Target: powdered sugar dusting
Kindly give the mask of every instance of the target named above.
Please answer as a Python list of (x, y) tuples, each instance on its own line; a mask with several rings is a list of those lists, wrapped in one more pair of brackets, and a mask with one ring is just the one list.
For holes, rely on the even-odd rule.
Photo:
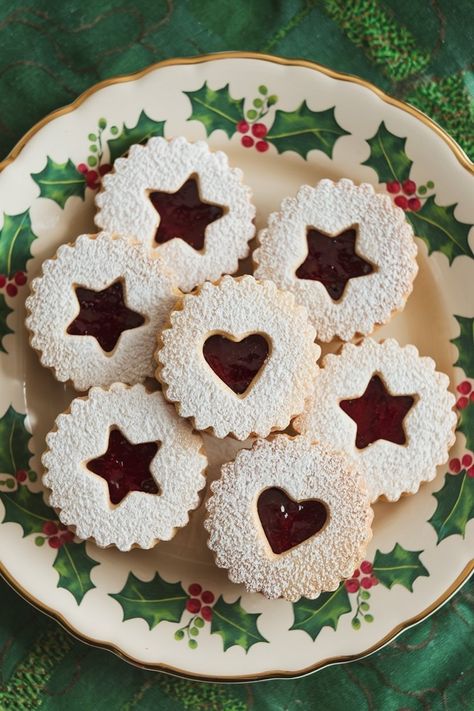
[[(362, 559), (371, 536), (372, 513), (364, 483), (344, 455), (330, 453), (303, 437), (291, 438), (285, 435), (279, 435), (269, 440), (256, 440), (252, 450), (241, 450), (234, 461), (223, 466), (221, 479), (211, 485), (213, 494), (207, 503), (208, 515), (204, 525), (210, 534), (208, 544), (215, 554), (217, 565), (227, 569), (231, 581), (244, 584), (249, 592), (261, 592), (268, 598), (283, 597), (294, 602), (302, 596), (315, 600), (322, 591), (335, 591), (341, 579), (349, 577)], [(272, 552), (262, 528), (257, 511), (257, 503), (260, 493), (270, 487), (282, 488), (293, 500), (318, 499), (326, 505), (329, 511), (328, 522), (319, 533), (283, 554), (277, 555)]]
[[(70, 411), (57, 417), (56, 429), (47, 436), (48, 449), (41, 459), (46, 469), (42, 482), (51, 490), (49, 504), (59, 510), (59, 518), (65, 525), (75, 526), (77, 535), (82, 539), (94, 538), (99, 546), (114, 545), (125, 552), (135, 545), (149, 549), (159, 540), (170, 540), (178, 528), (187, 524), (189, 511), (199, 504), (199, 492), (205, 484), (203, 473), (208, 461), (201, 452), (202, 440), (187, 423), (178, 417), (173, 407), (165, 402), (160, 392), (149, 393), (141, 384), (130, 387), (115, 383), (109, 390), (93, 388), (87, 398), (78, 398), (71, 403)], [(160, 496), (133, 491), (117, 506), (111, 506), (106, 482), (85, 468), (86, 462), (101, 455), (107, 450), (109, 434), (111, 426), (117, 426), (132, 444), (160, 441), (161, 445), (150, 466), (150, 470), (161, 491)]]
[[(211, 152), (205, 142), (190, 143), (183, 137), (167, 140), (158, 136), (149, 140), (146, 146), (132, 145), (127, 158), (118, 159), (114, 165), (115, 171), (105, 176), (103, 180), (104, 190), (95, 198), (99, 209), (95, 219), (98, 226), (105, 229), (134, 235), (147, 249), (160, 256), (179, 275), (179, 286), (186, 292), (207, 279), (215, 280), (225, 273), (233, 273), (238, 269), (238, 260), (248, 255), (248, 241), (256, 234), (254, 225), (255, 207), (250, 203), (251, 195), (250, 189), (242, 184), (242, 173), (240, 169), (229, 167), (227, 156), (222, 152)], [(175, 193), (191, 175), (197, 176), (202, 200), (226, 207), (224, 216), (207, 226), (204, 249), (198, 252), (181, 239), (174, 239), (157, 246), (154, 238), (159, 222), (159, 217), (148, 196), (150, 190)]]
[[(171, 327), (162, 333), (163, 348), (157, 352), (157, 359), (162, 365), (156, 375), (163, 382), (166, 398), (178, 404), (179, 413), (184, 417), (192, 417), (198, 430), (212, 428), (217, 437), (224, 437), (231, 433), (239, 439), (246, 439), (252, 433), (266, 437), (272, 429), (285, 429), (293, 416), (303, 411), (305, 398), (309, 396), (318, 370), (316, 363), (321, 349), (314, 343), (315, 333), (308, 321), (305, 308), (295, 305), (293, 294), (278, 290), (273, 282), (257, 282), (251, 275), (235, 279), (226, 275), (218, 284), (205, 283), (198, 293), (185, 296), (179, 308), (171, 314)], [(261, 333), (270, 340), (270, 354), (246, 396), (238, 396), (220, 380), (205, 361), (202, 350), (205, 339), (214, 332), (228, 334), (239, 340), (252, 333)]]
[[(156, 341), (156, 333), (162, 329), (180, 294), (175, 285), (176, 277), (160, 260), (151, 258), (142, 247), (116, 235), (101, 233), (97, 235), (80, 235), (74, 244), (61, 246), (55, 258), (45, 261), (42, 268), (42, 275), (31, 283), (31, 294), (25, 302), (29, 313), (26, 323), (32, 335), (30, 344), (39, 351), (42, 365), (53, 369), (59, 381), (71, 380), (77, 390), (83, 391), (94, 385), (106, 386), (116, 381), (133, 384), (153, 375), (153, 353)], [(93, 336), (72, 336), (67, 333), (67, 328), (80, 311), (74, 287), (79, 285), (99, 292), (119, 279), (123, 281), (124, 297), (128, 307), (145, 317), (145, 322), (141, 327), (124, 331), (111, 354), (104, 352)]]
[[(339, 355), (327, 355), (316, 383), (312, 402), (305, 413), (294, 421), (295, 429), (326, 446), (345, 452), (365, 476), (372, 502), (383, 495), (390, 501), (396, 501), (404, 493), (416, 493), (422, 481), (431, 481), (436, 476), (436, 466), (447, 461), (449, 448), (454, 442), (454, 430), (457, 418), (453, 410), (455, 398), (448, 390), (449, 380), (446, 375), (435, 371), (435, 363), (430, 357), (420, 357), (416, 348), (412, 345), (401, 347), (393, 338), (380, 343), (366, 338), (360, 345), (346, 344)], [(416, 401), (404, 419), (404, 427), (407, 441), (405, 445), (398, 445), (385, 440), (379, 440), (360, 450), (355, 447), (356, 424), (339, 406), (340, 400), (361, 397), (375, 372), (380, 375), (391, 395), (415, 395)]]
[[(418, 270), (415, 259), (417, 251), (411, 226), (406, 222), (403, 211), (394, 205), (388, 196), (376, 194), (370, 184), (355, 185), (346, 178), (336, 183), (324, 178), (314, 188), (307, 185), (301, 187), (295, 198), (286, 198), (281, 205), (281, 210), (270, 215), (267, 228), (261, 231), (258, 237), (260, 246), (253, 254), (256, 265), (255, 278), (274, 280), (280, 288), (292, 291), (298, 302), (306, 306), (320, 341), (330, 341), (336, 336), (343, 340), (349, 340), (357, 333), (365, 335), (371, 332), (376, 325), (388, 321), (393, 311), (402, 309), (412, 289), (413, 282)], [(357, 231), (356, 252), (375, 267), (371, 274), (349, 280), (341, 299), (333, 302), (322, 282), (296, 278), (295, 273), (307, 256), (307, 227), (313, 227), (334, 236), (356, 225)]]

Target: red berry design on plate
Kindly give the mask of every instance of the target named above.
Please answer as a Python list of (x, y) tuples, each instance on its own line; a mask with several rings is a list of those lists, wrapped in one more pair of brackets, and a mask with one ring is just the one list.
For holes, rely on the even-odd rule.
[(213, 611), (212, 610), (209, 606), (204, 606), (201, 610), (201, 614), (204, 620), (209, 622), (212, 618)]
[(361, 564), (360, 568), (363, 573), (367, 574), (371, 573), (373, 568), (372, 564), (368, 561), (364, 560)]
[(358, 569), (357, 568), (354, 572), (352, 577), (354, 578), (358, 578), (360, 575), (360, 570)]
[(269, 143), (265, 141), (261, 140), (256, 143), (256, 147), (257, 151), (262, 152), (263, 152), (267, 151), (269, 147)]
[(23, 271), (19, 271), (14, 275), (14, 279), (15, 283), (19, 286), (23, 286), (26, 283), (27, 279), (26, 275)]
[(99, 167), (98, 171), (101, 177), (108, 173), (113, 169), (113, 166), (110, 164), (104, 164)]
[(241, 142), (244, 147), (249, 148), (253, 146), (254, 144), (254, 139), (250, 136), (246, 135), (242, 137)]
[(243, 119), (237, 123), (236, 127), (238, 132), (245, 134), (249, 131), (249, 126), (248, 122)]
[(411, 180), (405, 180), (402, 184), (402, 186), (403, 190), (406, 195), (411, 195), (415, 194), (416, 190), (416, 186), (417, 187), (415, 182)]
[(27, 479), (27, 473), (26, 471), (22, 469), (23, 470), (18, 470), (15, 475), (16, 480), (20, 483), (22, 483), (26, 481)]
[(408, 201), (408, 208), (413, 211), (418, 212), (421, 208), (421, 201), (416, 197), (414, 198), (410, 198)]
[(257, 138), (264, 138), (266, 135), (268, 131), (267, 127), (262, 123), (256, 123), (252, 125), (252, 134)]
[(4, 287), (7, 281), (7, 279), (4, 275), (0, 275), (0, 289)]
[(347, 592), (352, 593), (356, 593), (359, 589), (359, 585), (360, 587), (359, 580), (353, 578), (345, 581), (345, 585)]
[(467, 471), (467, 476), (470, 478), (474, 478), (474, 466), (471, 466)]
[(463, 395), (468, 395), (471, 391), (472, 387), (469, 381), (462, 381), (457, 387), (458, 392), (462, 394)]
[(56, 523), (52, 521), (47, 521), (43, 524), (42, 529), (42, 531), (45, 535), (50, 536), (55, 536), (58, 532), (58, 527)]
[[(463, 396), (464, 397), (459, 398), (456, 404), (456, 407), (460, 410), (466, 408), (469, 402), (469, 400), (468, 398)], [(8, 288), (7, 286), (7, 290), (8, 292)]]
[(461, 463), (459, 459), (457, 458), (453, 458), (449, 463), (449, 467), (451, 471), (452, 472), (456, 474), (460, 472), (461, 468)]
[(394, 199), (394, 203), (399, 207), (404, 210), (406, 210), (408, 206), (408, 200), (405, 196), (401, 195), (399, 195)]
[(187, 600), (186, 605), (186, 609), (193, 614), (195, 614), (199, 612), (201, 608), (201, 603), (199, 599), (196, 598), (192, 598)]
[(370, 589), (372, 585), (371, 578), (369, 577), (363, 577), (361, 581), (361, 586), (365, 589)]
[(397, 181), (386, 182), (386, 188), (389, 193), (395, 194), (400, 192), (401, 188), (400, 183)]
[(207, 605), (211, 604), (214, 602), (215, 598), (214, 594), (210, 591), (204, 591), (201, 596), (202, 601)]
[(54, 549), (58, 549), (62, 546), (62, 542), (58, 536), (53, 536), (48, 539), (48, 545)]
[(462, 457), (462, 465), (464, 468), (468, 468), (471, 466), (473, 459), (472, 455), (469, 452)]
[(202, 587), (198, 583), (194, 583), (189, 586), (188, 590), (189, 594), (193, 597), (195, 597), (199, 596), (202, 590)]
[(87, 164), (81, 163), (77, 166), (78, 173), (79, 172), (83, 174), (87, 174), (88, 170)]
[(13, 297), (17, 296), (18, 290), (16, 285), (12, 283), (8, 283), (6, 287), (6, 291), (8, 295), (8, 296)]
[(66, 530), (61, 536), (61, 540), (63, 544), (65, 544), (73, 542), (74, 538), (75, 537), (73, 532), (69, 530)]
[(374, 576), (371, 576), (370, 580), (371, 582), (371, 586), (374, 586), (379, 584), (379, 580)]

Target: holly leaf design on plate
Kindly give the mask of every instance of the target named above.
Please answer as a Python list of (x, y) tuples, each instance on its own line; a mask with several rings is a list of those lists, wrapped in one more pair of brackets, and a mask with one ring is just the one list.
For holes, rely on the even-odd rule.
[(145, 143), (150, 138), (154, 136), (164, 136), (164, 127), (165, 121), (156, 121), (152, 119), (143, 111), (139, 115), (137, 123), (132, 127), (128, 127), (124, 124), (121, 132), (117, 137), (107, 140), (107, 144), (110, 152), (110, 160), (112, 163), (119, 157), (126, 153), (131, 145)]
[(56, 516), (53, 510), (44, 503), (42, 492), (31, 492), (26, 485), (19, 484), (15, 490), (6, 492), (1, 492), (0, 496), (5, 508), (5, 515), (2, 523), (7, 523), (12, 522), (17, 523), (23, 528), (23, 537), (35, 533), (41, 532), (44, 522), (54, 520)]
[(218, 90), (211, 89), (205, 82), (201, 88), (192, 92), (184, 92), (191, 101), (192, 111), (189, 120), (196, 120), (201, 122), (204, 126), (208, 137), (214, 130), (223, 129), (229, 138), (236, 132), (236, 124), (243, 118), (244, 104), (244, 99), (235, 99), (230, 95), (229, 84)]
[(460, 327), (460, 335), (450, 341), (458, 348), (458, 358), (454, 365), (463, 369), (467, 377), (474, 378), (474, 318), (465, 317), (454, 315)]
[(305, 101), (298, 108), (290, 112), (280, 110), (276, 111), (273, 125), (265, 139), (275, 145), (279, 153), (287, 151), (294, 151), (305, 159), (310, 150), (319, 149), (331, 158), (334, 146), (338, 138), (349, 133), (340, 127), (335, 118), (334, 108), (316, 112), (309, 109)]
[(232, 603), (226, 603), (221, 595), (212, 609), (213, 609), (211, 628), (211, 634), (218, 634), (222, 637), (224, 648), (224, 652), (231, 647), (236, 645), (241, 647), (247, 652), (252, 646), (258, 642), (269, 642), (260, 633), (257, 626), (257, 621), (260, 616), (260, 613), (250, 613), (244, 610), (240, 604), (241, 598)]
[(146, 582), (140, 580), (131, 572), (123, 589), (118, 593), (109, 595), (118, 601), (124, 612), (123, 621), (139, 617), (148, 623), (150, 630), (163, 621), (179, 622), (185, 609), (186, 601), (189, 597), (180, 583), (170, 583), (162, 579), (157, 572), (152, 581)]
[(68, 590), (74, 597), (79, 606), (85, 594), (92, 588), (96, 587), (90, 577), (91, 570), (100, 563), (87, 556), (85, 542), (78, 544), (74, 543), (64, 544), (58, 550), (53, 566), (59, 575), (58, 587)]
[(70, 158), (64, 163), (58, 163), (48, 156), (47, 161), (45, 166), (41, 172), (31, 174), (32, 178), (40, 188), (40, 197), (51, 199), (63, 209), (68, 198), (72, 196), (77, 196), (84, 200), (86, 184), (85, 175), (79, 172)]
[(343, 615), (351, 612), (351, 606), (347, 592), (343, 582), (336, 591), (323, 593), (316, 600), (311, 600), (304, 598), (293, 604), (294, 616), (294, 623), (290, 630), (302, 630), (308, 634), (314, 641), (324, 627), (330, 627), (336, 631), (339, 619)]
[(401, 182), (409, 178), (412, 162), (408, 157), (405, 151), (405, 147), (406, 139), (393, 134), (387, 129), (383, 121), (379, 127), (376, 134), (370, 139), (367, 142), (370, 148), (370, 155), (361, 165), (367, 165), (376, 171), (380, 183), (390, 182), (394, 180)]
[(32, 230), (29, 209), (24, 212), (16, 215), (10, 215), (4, 214), (3, 225), (0, 231), (0, 274), (11, 276), (18, 271), (26, 271), (26, 263), (31, 257), (30, 247), (36, 237)]
[(417, 578), (423, 576), (429, 576), (429, 573), (420, 560), (420, 556), (423, 551), (411, 551), (405, 549), (397, 543), (389, 553), (383, 553), (379, 550), (376, 552), (373, 564), (373, 574), (378, 579), (381, 584), (390, 589), (396, 584), (400, 584), (411, 592), (413, 591), (413, 585)]
[(429, 522), (436, 531), (438, 538), (438, 544), (447, 537), (458, 534), (464, 538), (466, 525), (474, 516), (474, 478), (467, 476), (466, 470), (462, 470), (458, 475), (447, 474), (442, 489), (432, 494), (437, 500), (437, 507)]
[(459, 419), (457, 427), (457, 430), (462, 432), (464, 434), (466, 441), (466, 448), (474, 452), (474, 402), (469, 399), (468, 405), (459, 412)]
[(28, 445), (31, 435), (25, 428), (26, 415), (16, 412), (11, 405), (0, 420), (0, 474), (7, 474), (14, 475), (19, 469), (28, 469), (29, 461), (31, 455)]
[(436, 203), (433, 195), (428, 197), (418, 212), (407, 211), (406, 216), (413, 226), (415, 234), (425, 242), (428, 248), (428, 254), (438, 251), (442, 252), (448, 259), (450, 266), (456, 257), (463, 256), (474, 257), (473, 253), (468, 241), (468, 236), (472, 226), (466, 223), (458, 221), (454, 214), (457, 203), (447, 206), (441, 206)]
[(8, 334), (13, 332), (7, 324), (7, 318), (9, 314), (13, 312), (9, 307), (6, 302), (4, 295), (0, 293), (0, 352), (7, 352), (3, 344), (3, 338)]

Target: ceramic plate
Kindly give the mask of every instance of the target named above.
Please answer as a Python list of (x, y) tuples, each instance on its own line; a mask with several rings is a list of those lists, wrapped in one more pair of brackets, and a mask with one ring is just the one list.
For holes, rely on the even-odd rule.
[[(4, 163), (0, 179), (0, 351), (0, 560), (4, 576), (26, 598), (56, 618), (81, 639), (112, 650), (139, 665), (203, 679), (238, 680), (302, 674), (333, 662), (358, 658), (380, 647), (403, 629), (431, 613), (461, 585), (473, 568), (474, 526), (474, 397), (473, 302), (474, 184), (472, 165), (448, 136), (422, 114), (390, 98), (356, 78), (337, 74), (314, 64), (257, 55), (232, 54), (166, 62), (134, 76), (116, 79), (93, 88), (74, 104), (51, 115), (25, 137)], [(253, 188), (259, 229), (284, 196), (294, 194), (300, 184), (346, 176), (357, 182), (367, 181), (408, 208), (406, 214), (418, 237), (420, 271), (405, 311), (376, 333), (377, 340), (394, 335), (402, 344), (413, 343), (449, 375), (459, 411), (457, 441), (448, 466), (441, 467), (435, 480), (399, 503), (375, 505), (374, 536), (357, 581), (309, 602), (269, 601), (229, 582), (225, 573), (214, 566), (202, 526), (203, 506), (192, 515), (191, 523), (172, 540), (151, 550), (122, 553), (77, 540), (58, 547), (54, 512), (44, 503), (39, 464), (46, 433), (75, 394), (54, 380), (29, 347), (24, 325), (25, 280), (37, 275), (43, 260), (53, 255), (59, 245), (94, 229), (94, 197), (103, 171), (132, 144), (156, 135), (202, 139), (228, 154), (231, 164), (244, 169), (245, 181)], [(204, 437), (210, 464), (209, 479), (217, 478), (220, 464), (230, 459), (243, 444)], [(267, 135), (254, 140), (252, 124), (264, 124)], [(405, 181), (412, 181), (406, 193), (393, 191)], [(371, 574), (379, 583), (368, 587)]]

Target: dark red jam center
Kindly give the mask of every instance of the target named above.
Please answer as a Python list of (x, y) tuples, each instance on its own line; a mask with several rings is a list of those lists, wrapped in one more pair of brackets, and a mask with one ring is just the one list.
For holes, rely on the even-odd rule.
[(206, 361), (217, 376), (230, 388), (237, 394), (243, 394), (249, 387), (253, 380), (264, 364), (269, 352), (269, 346), (267, 341), (261, 334), (252, 334), (237, 342), (217, 333), (206, 340), (203, 347), (203, 354)]
[(86, 467), (94, 473), (105, 479), (108, 485), (110, 501), (114, 504), (119, 504), (131, 491), (140, 491), (152, 494), (159, 494), (159, 489), (150, 472), (151, 462), (156, 454), (161, 443), (151, 442), (136, 444), (130, 443), (124, 435), (117, 429), (111, 429), (107, 451), (99, 457), (88, 462)]
[(111, 352), (115, 347), (120, 336), (125, 330), (134, 329), (142, 325), (145, 321), (143, 316), (131, 310), (125, 305), (123, 292), (122, 281), (117, 281), (102, 291), (95, 291), (81, 287), (76, 287), (75, 292), (80, 306), (80, 310), (78, 315), (67, 328), (67, 333), (71, 335), (86, 336), (91, 336), (95, 337), (102, 349), (106, 352)]
[(206, 229), (209, 224), (222, 217), (224, 211), (222, 207), (201, 201), (196, 178), (189, 178), (176, 193), (154, 191), (150, 193), (149, 197), (160, 217), (160, 222), (155, 235), (155, 240), (159, 245), (175, 238), (180, 238), (196, 250), (203, 250)]
[(346, 287), (347, 282), (352, 278), (368, 275), (373, 272), (373, 266), (355, 253), (356, 236), (356, 230), (352, 228), (343, 232), (336, 236), (331, 236), (310, 227), (307, 232), (308, 255), (296, 272), (296, 278), (319, 281), (323, 284), (332, 299), (337, 300), (341, 298)]
[(410, 395), (393, 396), (387, 390), (382, 380), (378, 375), (374, 375), (370, 380), (364, 394), (359, 398), (348, 400), (344, 400), (339, 403), (343, 411), (357, 423), (356, 448), (363, 449), (380, 438), (400, 445), (406, 444), (406, 437), (403, 425), (404, 419), (414, 402), (414, 397)]
[(273, 487), (262, 492), (258, 498), (257, 507), (259, 518), (268, 541), (274, 553), (280, 554), (298, 545), (320, 531), (325, 524), (328, 516), (327, 508), (321, 501), (313, 499), (301, 501), (294, 501), (281, 489)]

